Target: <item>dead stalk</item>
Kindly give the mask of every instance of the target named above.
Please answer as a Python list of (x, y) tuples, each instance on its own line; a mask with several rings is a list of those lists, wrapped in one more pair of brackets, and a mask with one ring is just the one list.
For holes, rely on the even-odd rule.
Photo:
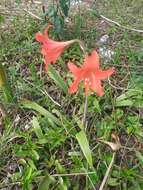
[(106, 172), (102, 182), (100, 186), (99, 190), (103, 190), (104, 187), (106, 183), (108, 178), (113, 165), (116, 153), (117, 152), (113, 152), (113, 154), (112, 159)]

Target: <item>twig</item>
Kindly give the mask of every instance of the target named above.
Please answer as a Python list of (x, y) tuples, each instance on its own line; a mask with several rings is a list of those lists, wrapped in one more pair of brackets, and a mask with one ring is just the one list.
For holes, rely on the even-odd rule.
[(45, 11), (46, 11), (45, 8), (45, 0), (42, 0), (42, 11), (45, 16), (44, 17), (44, 18), (46, 22), (46, 18)]
[(39, 20), (44, 20), (33, 13), (26, 9), (23, 9), (24, 11), (33, 17)]
[(46, 90), (40, 90), (43, 94), (48, 96), (51, 101), (58, 106), (61, 107), (61, 105), (57, 102), (50, 96)]
[(104, 16), (99, 14), (100, 17), (104, 19), (104, 20), (117, 26), (123, 29), (124, 29), (136, 32), (141, 33), (143, 33), (143, 30), (132, 28), (127, 27), (122, 25), (119, 23), (108, 18)]
[(133, 68), (142, 69), (143, 67), (143, 66), (139, 65), (124, 65), (118, 64), (120, 65), (112, 64), (109, 64), (107, 65), (117, 67), (121, 68), (119, 67), (123, 68), (121, 67), (128, 68)]
[(96, 188), (95, 188), (93, 183), (92, 180), (88, 174), (87, 176), (93, 188), (93, 190), (96, 190)]
[(41, 4), (43, 3), (39, 1), (35, 1), (33, 0), (33, 3), (36, 4)]
[(33, 84), (28, 81), (29, 80), (24, 79), (24, 81), (31, 85), (31, 86), (36, 88), (37, 90), (43, 94), (48, 96), (50, 98), (48, 99), (52, 99), (50, 100), (58, 106), (61, 107), (61, 105), (57, 102), (50, 96), (46, 90), (42, 90), (40, 89), (39, 91), (39, 88), (34, 86)]
[(143, 180), (143, 176), (139, 175), (134, 173), (133, 175)]
[(112, 84), (111, 83), (110, 79), (108, 77), (108, 82), (111, 87), (118, 90), (128, 90), (128, 88), (119, 87), (118, 85), (118, 87)]
[(0, 186), (0, 190), (1, 189), (8, 187), (8, 188), (15, 185), (20, 185), (21, 182), (15, 182), (13, 183), (2, 184), (1, 182)]
[(116, 153), (117, 152), (114, 152), (112, 158), (112, 159), (106, 172), (102, 182), (100, 186), (99, 190), (103, 190), (104, 186), (106, 183), (110, 172), (113, 165)]
[(71, 173), (67, 174), (69, 173), (65, 174), (54, 174), (50, 176), (57, 177), (69, 176), (73, 176), (84, 175), (90, 175), (88, 174), (92, 175), (90, 174), (95, 174), (95, 172), (86, 172), (88, 173), (82, 172), (84, 173)]

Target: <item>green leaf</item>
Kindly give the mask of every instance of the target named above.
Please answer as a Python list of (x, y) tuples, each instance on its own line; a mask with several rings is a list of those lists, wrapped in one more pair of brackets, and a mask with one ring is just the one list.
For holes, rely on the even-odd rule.
[(66, 171), (64, 167), (62, 166), (58, 160), (55, 161), (56, 171), (59, 173), (65, 173)]
[(0, 87), (1, 87), (7, 83), (6, 74), (4, 67), (3, 68), (2, 64), (0, 64)]
[(48, 66), (48, 73), (50, 76), (59, 87), (63, 90), (65, 94), (67, 94), (68, 88), (66, 84), (61, 77), (54, 68), (51, 64)]
[(60, 125), (61, 122), (52, 114), (44, 108), (36, 103), (28, 100), (26, 99), (24, 99), (20, 101), (20, 105), (21, 104), (23, 108), (32, 109), (38, 112), (42, 115), (46, 117), (50, 120), (52, 120), (52, 122), (57, 123), (55, 124)]
[(85, 132), (82, 130), (80, 132), (76, 134), (76, 137), (83, 153), (88, 163), (92, 168), (93, 165), (92, 156), (91, 151), (89, 147), (89, 143), (86, 136)]
[(62, 177), (59, 177), (59, 184), (60, 182), (59, 190), (68, 190), (68, 188)]
[(99, 102), (95, 96), (94, 98), (94, 102), (93, 103), (97, 111), (97, 112), (101, 114), (101, 109), (99, 103)]
[(0, 23), (3, 23), (5, 21), (5, 17), (2, 15), (0, 15)]
[(37, 150), (36, 152), (33, 148), (31, 151), (31, 152), (33, 156), (36, 160), (39, 160), (40, 157), (38, 153), (37, 154)]
[(116, 103), (114, 104), (118, 107), (122, 107), (126, 106), (137, 107), (137, 108), (139, 107), (143, 107), (143, 94), (142, 89), (129, 89), (128, 91), (116, 98)]
[(55, 182), (54, 178), (48, 175), (44, 177), (44, 178), (40, 184), (38, 188), (38, 190), (49, 190), (50, 188), (50, 184), (53, 184)]
[(64, 34), (64, 29), (63, 31), (64, 25), (64, 19), (60, 16), (56, 15), (55, 17), (54, 15), (54, 21), (53, 22), (55, 26), (55, 31), (54, 31), (56, 35), (58, 34), (60, 36)]
[(0, 88), (2, 91), (4, 95), (5, 100), (8, 102), (13, 102), (13, 96), (12, 91), (8, 82), (5, 69), (3, 65), (0, 63)]
[(142, 165), (143, 165), (143, 155), (138, 151), (136, 151), (136, 156)]
[(69, 8), (70, 4), (70, 0), (60, 0), (60, 6), (63, 13), (67, 18), (68, 15)]
[(44, 138), (44, 136), (42, 132), (41, 128), (38, 121), (36, 117), (35, 118), (34, 116), (32, 121), (33, 127), (35, 129), (33, 129), (35, 133), (39, 140), (40, 140)]
[(84, 130), (84, 127), (82, 122), (75, 114), (73, 118), (76, 123), (77, 123), (78, 127), (82, 130)]
[(133, 105), (133, 102), (130, 100), (121, 100), (121, 101), (117, 99), (116, 102), (116, 106), (118, 107), (131, 106)]
[(117, 186), (121, 183), (119, 183), (117, 178), (111, 178), (111, 176), (108, 180), (108, 185), (114, 187), (115, 186)]

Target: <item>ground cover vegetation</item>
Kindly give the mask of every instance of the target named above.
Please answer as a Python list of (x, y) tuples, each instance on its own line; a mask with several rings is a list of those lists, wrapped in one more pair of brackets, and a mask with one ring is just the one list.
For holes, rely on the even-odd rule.
[[(86, 2), (62, 0), (58, 3), (53, 1), (42, 9), (40, 4), (37, 9), (32, 15), (29, 11), (25, 17), (22, 13), (13, 15), (0, 14), (0, 131), (0, 189), (49, 190), (54, 190), (58, 189), (63, 190), (91, 190), (95, 189), (120, 190), (143, 190), (143, 143), (143, 62), (143, 38), (141, 21), (142, 15), (140, 8), (140, 2), (128, 1), (123, 3), (119, 0), (115, 1), (98, 1), (86, 3)], [(50, 45), (43, 41), (43, 34), (46, 27), (52, 25), (52, 27), (45, 33), (49, 35)], [(120, 23), (120, 26), (103, 18), (102, 15), (106, 15), (110, 19)], [(96, 78), (97, 74), (100, 79), (107, 78), (102, 83), (102, 89)], [(99, 55), (100, 69), (108, 73), (99, 73), (98, 57)], [(95, 77), (89, 72), (89, 68), (96, 71)], [(16, 0), (15, 5), (19, 8), (21, 2)], [(91, 63), (95, 62), (95, 67), (91, 68)], [(83, 65), (86, 58), (88, 64)], [(86, 74), (82, 73), (86, 66)], [(41, 55), (41, 45), (43, 50)], [(85, 81), (80, 82), (81, 78)], [(134, 29), (140, 29), (136, 32)], [(54, 42), (60, 42), (60, 45)], [(7, 20), (10, 16), (11, 20)]]

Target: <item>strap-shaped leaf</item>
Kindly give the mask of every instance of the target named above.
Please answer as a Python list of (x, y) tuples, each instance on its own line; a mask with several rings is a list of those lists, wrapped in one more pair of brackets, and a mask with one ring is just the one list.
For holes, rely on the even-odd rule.
[(92, 155), (89, 145), (89, 143), (85, 133), (84, 130), (81, 130), (80, 132), (76, 134), (76, 137), (83, 153), (88, 163), (91, 167), (93, 166)]
[(44, 139), (44, 136), (41, 128), (37, 119), (37, 117), (33, 117), (32, 122), (34, 130), (35, 133), (39, 140)]
[(8, 83), (7, 77), (6, 74), (5, 69), (1, 63), (0, 64), (0, 90), (2, 90), (4, 97), (7, 102), (13, 102), (13, 96), (12, 91), (9, 84)]
[(38, 112), (42, 115), (48, 118), (53, 122), (59, 125), (60, 123), (60, 122), (54, 115), (44, 108), (38, 104), (34, 102), (30, 101), (26, 99), (24, 99), (20, 101), (20, 103), (22, 106), (22, 107), (30, 109), (32, 109)]
[(63, 13), (67, 18), (68, 14), (68, 13), (70, 5), (70, 0), (60, 0), (60, 6)]
[(55, 181), (55, 180), (52, 176), (48, 175), (46, 175), (41, 182), (38, 188), (38, 190), (49, 190), (50, 189), (50, 185), (54, 183)]
[(48, 69), (48, 73), (49, 75), (59, 87), (63, 90), (65, 94), (67, 94), (68, 88), (66, 84), (62, 78), (59, 74), (54, 68), (51, 64), (49, 64)]

